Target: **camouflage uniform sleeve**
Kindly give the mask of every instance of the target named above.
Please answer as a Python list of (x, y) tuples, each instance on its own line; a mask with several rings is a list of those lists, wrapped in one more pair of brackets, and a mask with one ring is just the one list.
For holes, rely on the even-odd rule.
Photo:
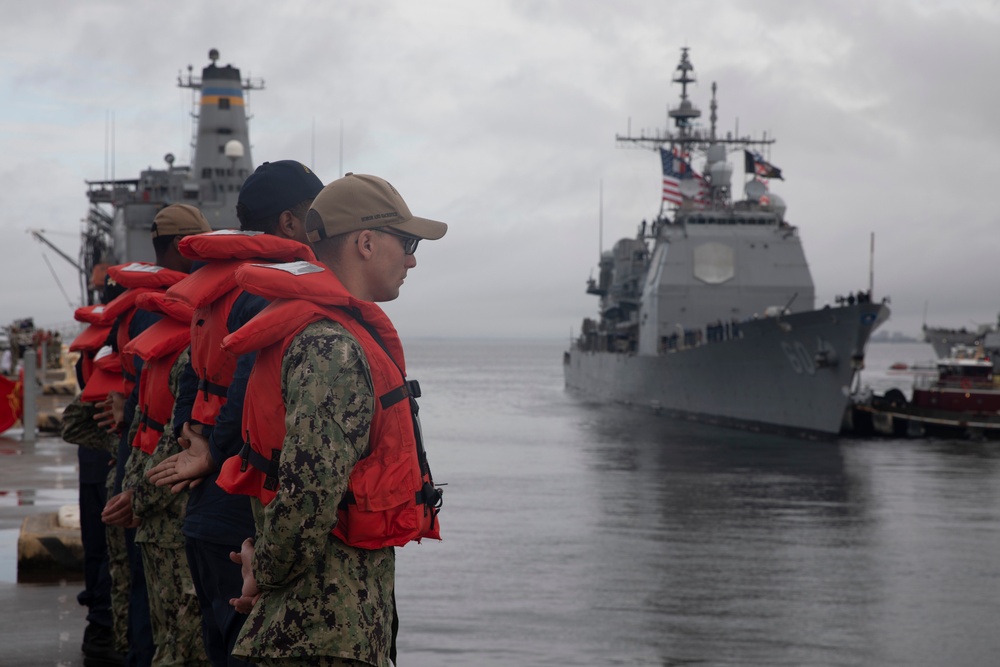
[(130, 428), (128, 432), (127, 441), (129, 444), (129, 453), (124, 465), (124, 476), (122, 479), (122, 489), (134, 489), (138, 485), (142, 470), (143, 459), (145, 455), (142, 451), (130, 445), (134, 440), (138, 431), (140, 411), (138, 407), (136, 407), (132, 416)]
[[(143, 517), (176, 506), (187, 500), (188, 495), (186, 491), (178, 494), (172, 492), (170, 486), (157, 487), (146, 478), (146, 473), (155, 466), (170, 456), (180, 452), (181, 448), (174, 434), (174, 421), (173, 415), (166, 425), (153, 453), (148, 455), (141, 451), (137, 456), (141, 466), (138, 472), (132, 504), (134, 514)], [(188, 348), (179, 355), (171, 369), (169, 380), (170, 389), (175, 397), (178, 392), (180, 378), (190, 358)]]
[(300, 576), (322, 557), (331, 537), (330, 533), (337, 520), (337, 508), (346, 490), (348, 478), (355, 464), (367, 449), (369, 429), (373, 411), (373, 391), (366, 360), (360, 345), (339, 325), (324, 321), (307, 327), (289, 346), (282, 363), (283, 395), (286, 407), (286, 436), (280, 458), (279, 473), (280, 486), (276, 498), (263, 510), (263, 521), (258, 525), (254, 569), (259, 587), (264, 590), (282, 587)]
[(61, 436), (66, 442), (84, 447), (101, 451), (115, 455), (118, 437), (99, 427), (94, 419), (97, 409), (95, 403), (83, 403), (78, 395), (64, 410), (62, 414), (62, 427)]

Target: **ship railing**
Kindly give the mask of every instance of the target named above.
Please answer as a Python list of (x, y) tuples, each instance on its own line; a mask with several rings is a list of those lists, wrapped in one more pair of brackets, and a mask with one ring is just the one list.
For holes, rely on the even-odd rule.
[(918, 375), (914, 382), (914, 388), (922, 390), (945, 389), (962, 391), (975, 390), (979, 391), (996, 389), (996, 385), (993, 377), (945, 377), (930, 375)]
[(126, 200), (133, 196), (137, 190), (139, 185), (139, 179), (132, 180), (104, 181), (89, 181), (88, 199), (91, 203), (98, 204), (114, 204), (121, 201)]
[(92, 206), (88, 212), (87, 223), (92, 226), (105, 233), (110, 234), (112, 230), (113, 221), (112, 217), (96, 206)]
[(708, 325), (703, 329), (690, 329), (678, 327), (678, 331), (660, 337), (659, 354), (675, 352), (714, 343), (723, 342), (739, 339), (743, 337), (739, 321), (735, 319), (727, 322), (717, 321)]
[[(658, 348), (660, 354), (670, 353), (695, 348), (714, 343), (743, 339), (741, 324), (737, 319), (726, 322), (719, 320), (702, 328), (684, 328), (678, 325), (678, 330), (668, 335), (661, 335)], [(578, 348), (584, 351), (599, 351), (623, 353), (634, 353), (637, 349), (637, 334), (635, 322), (619, 323), (615, 330), (610, 330), (592, 320), (585, 319), (579, 336), (576, 342)]]

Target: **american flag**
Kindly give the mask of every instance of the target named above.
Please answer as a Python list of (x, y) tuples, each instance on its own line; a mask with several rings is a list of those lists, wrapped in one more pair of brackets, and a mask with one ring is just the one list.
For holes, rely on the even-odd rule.
[(663, 171), (663, 192), (662, 199), (677, 205), (682, 204), (683, 196), (680, 189), (680, 180), (695, 179), (699, 185), (698, 193), (694, 201), (704, 203), (704, 198), (707, 189), (703, 177), (696, 173), (685, 159), (664, 148), (660, 148)]

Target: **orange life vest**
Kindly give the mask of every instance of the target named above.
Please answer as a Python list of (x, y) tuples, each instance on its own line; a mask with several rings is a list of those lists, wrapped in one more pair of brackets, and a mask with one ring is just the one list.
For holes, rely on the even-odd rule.
[[(103, 347), (113, 327), (111, 323), (102, 323), (103, 306), (91, 305), (77, 308), (73, 317), (78, 321), (88, 323), (87, 327), (70, 343), (69, 350), (73, 352), (80, 352), (81, 363), (80, 370), (83, 381), (87, 382), (93, 373), (94, 357), (99, 350)], [(97, 314), (93, 311), (100, 309)]]
[(125, 392), (126, 396), (132, 392), (136, 381), (136, 372), (133, 355), (123, 352), (130, 340), (129, 329), (137, 307), (136, 301), (140, 295), (152, 291), (163, 290), (187, 276), (188, 274), (147, 263), (133, 262), (128, 264), (112, 266), (107, 270), (112, 279), (127, 289), (104, 307), (104, 315), (118, 319), (116, 342), (121, 360), (122, 372), (125, 378)]
[(296, 335), (312, 322), (328, 319), (341, 323), (363, 348), (370, 368), (375, 396), (368, 451), (357, 463), (349, 476), (347, 492), (338, 509), (338, 521), (331, 532), (347, 545), (369, 549), (398, 546), (426, 537), (440, 540), (438, 521), (441, 493), (434, 486), (420, 436), (416, 399), (420, 385), (406, 380), (402, 348), (392, 323), (378, 305), (353, 298), (328, 268), (306, 262), (280, 265), (247, 265), (239, 269), (236, 277), (245, 290), (276, 300), (224, 342), (226, 349), (238, 354), (260, 350), (248, 383), (243, 421), (246, 439), (242, 453), (225, 461), (217, 482), (225, 491), (255, 496), (266, 506), (278, 491), (278, 460), (285, 436), (285, 407), (281, 392), (281, 367), (285, 351)]
[(191, 420), (200, 424), (213, 425), (226, 400), (227, 391), (234, 375), (237, 357), (222, 350), (222, 340), (228, 333), (228, 320), (234, 303), (243, 291), (236, 283), (235, 272), (238, 267), (252, 260), (285, 262), (300, 259), (314, 259), (312, 249), (296, 241), (262, 233), (231, 230), (220, 231), (184, 237), (177, 248), (184, 256), (206, 264), (167, 290), (167, 298), (184, 303), (195, 310), (191, 322), (191, 366), (198, 379), (198, 392), (192, 406)]
[(97, 403), (105, 400), (110, 392), (114, 391), (124, 395), (124, 379), (121, 366), (120, 355), (109, 346), (103, 346), (95, 355), (90, 375), (81, 394), (81, 402)]
[(153, 453), (172, 414), (175, 398), (169, 383), (171, 370), (181, 352), (189, 345), (191, 309), (177, 302), (167, 303), (163, 292), (150, 292), (142, 295), (137, 301), (137, 307), (154, 312), (160, 312), (166, 315), (129, 342), (124, 349), (124, 354), (140, 356), (145, 362), (139, 384), (138, 427), (132, 446), (140, 449), (147, 454)]

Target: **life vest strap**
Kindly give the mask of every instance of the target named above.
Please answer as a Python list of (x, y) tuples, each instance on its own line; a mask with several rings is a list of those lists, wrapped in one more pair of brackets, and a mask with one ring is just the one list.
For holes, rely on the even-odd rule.
[[(443, 500), (443, 489), (435, 487), (431, 481), (425, 481), (421, 489), (415, 493), (415, 503), (418, 505), (425, 505), (435, 511), (442, 506)], [(356, 499), (352, 491), (347, 490), (339, 504), (338, 509), (346, 511), (351, 504), (356, 504)]]
[(415, 398), (419, 398), (421, 394), (419, 382), (415, 380), (404, 381), (402, 385), (379, 397), (380, 404), (384, 411), (399, 402), (410, 397)]
[(147, 412), (143, 411), (140, 414), (140, 419), (139, 423), (142, 430), (152, 429), (160, 433), (163, 433), (165, 429), (165, 424), (156, 421), (151, 418)]
[(278, 461), (281, 449), (271, 449), (271, 459), (253, 449), (249, 441), (245, 441), (240, 453), (241, 461), (240, 472), (246, 472), (248, 465), (253, 467), (261, 472), (265, 474), (265, 480), (263, 484), (263, 488), (269, 491), (276, 491), (278, 484)]
[(338, 509), (343, 511), (347, 511), (349, 505), (356, 504), (356, 499), (353, 493), (348, 489), (338, 505)]
[(416, 492), (416, 502), (418, 505), (422, 504), (427, 508), (424, 512), (429, 511), (431, 516), (430, 527), (429, 529), (433, 531), (435, 527), (436, 518), (443, 503), (443, 489), (434, 486), (431, 481), (426, 480), (423, 485), (420, 491)]
[(225, 398), (227, 396), (228, 386), (225, 386), (210, 382), (205, 378), (199, 378), (198, 387), (198, 391), (203, 392), (205, 400), (207, 400), (209, 394)]

